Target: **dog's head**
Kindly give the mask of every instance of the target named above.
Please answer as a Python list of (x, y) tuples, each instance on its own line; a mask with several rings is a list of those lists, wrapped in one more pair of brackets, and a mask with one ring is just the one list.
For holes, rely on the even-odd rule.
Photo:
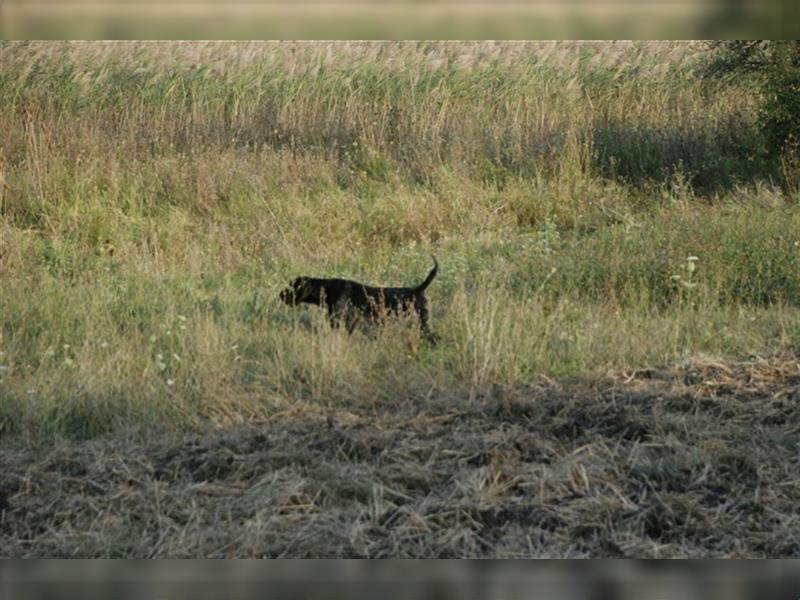
[(301, 303), (321, 304), (322, 287), (319, 281), (308, 277), (297, 277), (291, 282), (290, 286), (284, 289), (280, 293), (280, 299), (285, 303), (289, 305), (295, 305)]

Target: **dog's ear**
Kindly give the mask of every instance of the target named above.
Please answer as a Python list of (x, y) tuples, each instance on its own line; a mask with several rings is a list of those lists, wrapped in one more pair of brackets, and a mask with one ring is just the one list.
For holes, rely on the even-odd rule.
[(319, 304), (321, 300), (320, 295), (321, 288), (315, 280), (307, 277), (298, 277), (292, 282), (292, 287), (297, 302), (303, 302)]
[(306, 277), (297, 277), (292, 281), (291, 288), (293, 290), (296, 301), (301, 302), (304, 300), (304, 295), (306, 292)]

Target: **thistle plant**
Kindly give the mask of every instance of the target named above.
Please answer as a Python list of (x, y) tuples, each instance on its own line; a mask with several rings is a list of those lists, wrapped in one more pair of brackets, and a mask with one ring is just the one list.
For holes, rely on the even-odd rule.
[(677, 289), (680, 306), (684, 306), (685, 301), (688, 299), (693, 306), (694, 298), (697, 292), (692, 291), (697, 289), (698, 285), (695, 274), (697, 270), (697, 264), (699, 260), (698, 256), (690, 255), (678, 269), (679, 273), (674, 274), (670, 277)]

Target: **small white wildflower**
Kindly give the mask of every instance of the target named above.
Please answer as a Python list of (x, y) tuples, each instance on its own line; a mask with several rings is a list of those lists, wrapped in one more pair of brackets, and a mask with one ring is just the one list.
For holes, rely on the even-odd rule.
[(73, 366), (74, 362), (71, 358), (67, 357), (66, 357), (63, 362), (64, 362), (64, 365), (69, 366)]
[(687, 257), (687, 261), (690, 262), (695, 262), (699, 260), (700, 259), (696, 256), (692, 255)]
[(167, 386), (172, 386), (174, 384), (174, 380), (170, 379), (167, 379), (166, 382)]
[(110, 344), (106, 341), (102, 341), (104, 342), (101, 342), (100, 347), (104, 349), (108, 348)]
[(179, 314), (178, 313), (177, 318), (180, 320), (184, 322), (185, 322), (189, 319), (186, 316)]
[(64, 350), (68, 350), (70, 348), (70, 344), (65, 344), (67, 343), (63, 344), (63, 346), (62, 346)]

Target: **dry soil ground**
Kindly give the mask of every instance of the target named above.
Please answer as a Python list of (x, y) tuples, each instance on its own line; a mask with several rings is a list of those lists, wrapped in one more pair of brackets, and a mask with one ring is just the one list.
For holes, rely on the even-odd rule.
[(322, 416), (284, 415), (264, 423), (183, 434), (138, 430), (99, 439), (34, 446), (17, 438), (0, 441), (0, 554), (13, 557), (98, 556), (431, 557), (491, 556), (580, 557), (800, 557), (800, 362), (797, 356), (779, 356), (729, 364), (700, 359), (672, 368), (595, 379), (548, 382), (524, 388), (497, 389), (477, 399), (423, 398), (385, 406), (347, 406)]

